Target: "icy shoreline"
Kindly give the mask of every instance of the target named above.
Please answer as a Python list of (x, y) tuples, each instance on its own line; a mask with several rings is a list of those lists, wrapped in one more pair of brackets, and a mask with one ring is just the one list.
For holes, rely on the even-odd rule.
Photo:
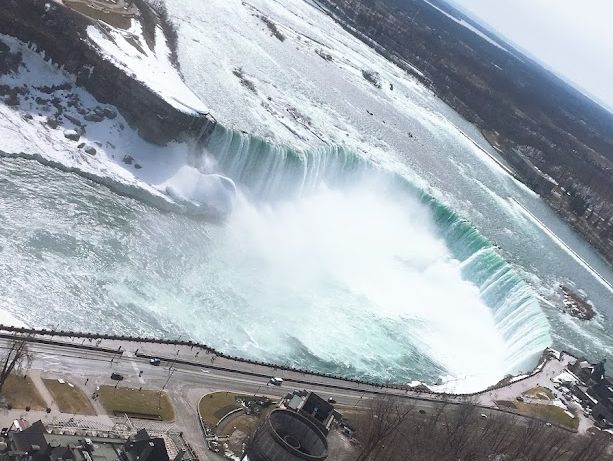
[(163, 146), (145, 141), (129, 124), (113, 105), (100, 103), (88, 92), (76, 84), (75, 77), (48, 61), (45, 52), (41, 53), (12, 37), (0, 34), (0, 44), (8, 58), (8, 67), (0, 77), (1, 93), (7, 96), (0, 108), (0, 156), (33, 160), (64, 171), (74, 173), (108, 187), (119, 194), (132, 197), (163, 210), (203, 215), (215, 220), (231, 211), (235, 188), (220, 183), (219, 176), (202, 173), (189, 165), (194, 147), (188, 142), (173, 142)]

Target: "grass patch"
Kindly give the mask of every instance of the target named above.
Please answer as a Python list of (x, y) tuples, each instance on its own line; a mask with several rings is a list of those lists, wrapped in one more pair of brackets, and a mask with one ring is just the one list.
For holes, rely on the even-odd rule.
[(46, 409), (47, 405), (39, 393), (30, 377), (10, 375), (4, 384), (1, 394), (6, 400), (8, 404), (15, 408), (25, 408), (28, 406), (33, 410), (37, 410), (41, 411)]
[(61, 383), (56, 379), (42, 379), (45, 385), (53, 397), (55, 402), (62, 413), (66, 413), (88, 415), (95, 415), (96, 413), (90, 401), (80, 388), (72, 387), (67, 383)]
[(516, 410), (517, 408), (514, 402), (508, 401), (495, 401), (496, 405), (500, 408), (502, 408)]
[(542, 400), (555, 400), (555, 396), (553, 395), (552, 391), (544, 387), (539, 386), (530, 389), (524, 392), (523, 395), (532, 398)]
[(573, 429), (577, 429), (580, 419), (569, 416), (564, 409), (554, 405), (544, 404), (534, 404), (522, 402), (496, 401), (496, 403), (499, 407), (510, 408), (515, 408), (517, 412), (523, 415), (535, 417), (549, 422)]
[(132, 417), (147, 419), (158, 419), (164, 421), (174, 421), (175, 417), (175, 412), (171, 402), (166, 392), (161, 392), (157, 390), (149, 390), (145, 389), (141, 390), (124, 387), (117, 387), (105, 385), (100, 387), (99, 393), (101, 404), (109, 414), (118, 414), (125, 413)]
[(229, 392), (216, 392), (214, 393), (208, 394), (201, 399), (199, 403), (199, 409), (201, 417), (205, 423), (211, 427), (215, 427), (218, 423), (220, 419), (232, 410), (241, 408), (241, 405), (237, 399), (240, 395)]

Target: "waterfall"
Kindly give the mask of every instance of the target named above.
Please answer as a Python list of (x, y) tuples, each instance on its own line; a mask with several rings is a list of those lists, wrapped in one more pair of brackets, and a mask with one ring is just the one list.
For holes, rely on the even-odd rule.
[(213, 162), (217, 171), (230, 177), (251, 197), (259, 201), (287, 200), (308, 194), (323, 184), (333, 188), (351, 187), (365, 180), (378, 182), (397, 195), (405, 195), (408, 202), (417, 200), (429, 209), (439, 237), (443, 240), (453, 257), (460, 262), (462, 276), (478, 288), (480, 297), (490, 310), (496, 326), (506, 345), (505, 364), (510, 372), (524, 371), (532, 367), (544, 348), (551, 344), (549, 324), (532, 289), (488, 240), (473, 226), (431, 195), (417, 188), (403, 176), (383, 168), (342, 146), (330, 146), (304, 151), (274, 144), (243, 132), (228, 129), (218, 124), (203, 142), (203, 150), (196, 159), (200, 166)]

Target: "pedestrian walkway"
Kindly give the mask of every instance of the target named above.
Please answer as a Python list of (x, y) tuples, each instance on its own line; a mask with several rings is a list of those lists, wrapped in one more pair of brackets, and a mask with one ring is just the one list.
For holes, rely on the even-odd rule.
[(53, 412), (60, 413), (59, 408), (53, 397), (45, 385), (41, 377), (40, 372), (36, 371), (30, 371), (29, 375), (36, 389), (41, 396), (45, 402), (47, 407)]

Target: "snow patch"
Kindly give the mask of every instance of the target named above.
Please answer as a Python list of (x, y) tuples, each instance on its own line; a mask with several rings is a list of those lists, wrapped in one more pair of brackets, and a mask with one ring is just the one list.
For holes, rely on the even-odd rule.
[(86, 28), (89, 39), (98, 47), (103, 56), (135, 79), (143, 83), (163, 98), (176, 109), (189, 113), (209, 113), (208, 109), (198, 97), (186, 86), (181, 77), (170, 61), (170, 51), (161, 27), (156, 27), (155, 34), (155, 49), (151, 50), (145, 41), (140, 23), (134, 21), (129, 31), (122, 31), (109, 27), (104, 29), (100, 26), (91, 25)]

